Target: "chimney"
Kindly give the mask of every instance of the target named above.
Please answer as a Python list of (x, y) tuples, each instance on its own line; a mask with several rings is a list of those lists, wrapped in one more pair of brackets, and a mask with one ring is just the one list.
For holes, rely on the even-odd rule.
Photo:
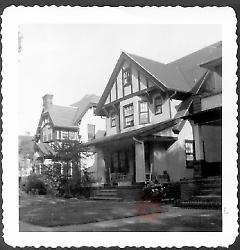
[(53, 95), (49, 94), (47, 94), (42, 97), (43, 101), (43, 108), (44, 112), (48, 110), (52, 105)]

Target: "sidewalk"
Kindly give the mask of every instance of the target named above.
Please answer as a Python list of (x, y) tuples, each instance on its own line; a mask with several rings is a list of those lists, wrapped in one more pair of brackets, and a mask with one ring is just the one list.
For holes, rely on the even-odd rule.
[(48, 232), (79, 232), (110, 231), (160, 231), (164, 232), (175, 231), (221, 231), (222, 226), (221, 217), (221, 211), (219, 210), (186, 209), (168, 206), (165, 206), (167, 212), (163, 213), (155, 213), (142, 216), (138, 216), (120, 219), (111, 220), (107, 220), (99, 222), (78, 225), (74, 225), (53, 227), (44, 227), (32, 225), (31, 224), (20, 221), (20, 231), (43, 232), (43, 231)]

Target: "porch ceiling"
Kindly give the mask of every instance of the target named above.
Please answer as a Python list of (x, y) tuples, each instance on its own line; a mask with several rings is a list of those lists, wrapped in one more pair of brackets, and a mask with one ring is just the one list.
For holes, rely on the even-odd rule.
[[(151, 125), (138, 129), (137, 129), (127, 132), (114, 135), (102, 137), (83, 144), (82, 145), (83, 148), (92, 147), (102, 147), (106, 145), (116, 146), (121, 145), (132, 143), (134, 142), (134, 138), (136, 138), (140, 140), (144, 140), (144, 138), (152, 138), (151, 135), (173, 126), (177, 124), (177, 120), (173, 119), (172, 119), (167, 120), (167, 121)], [(161, 138), (158, 136), (157, 140), (162, 140), (162, 141), (166, 139), (167, 137), (168, 142), (170, 137), (169, 137), (161, 136)]]
[(166, 136), (148, 135), (150, 136), (145, 136), (143, 139), (144, 142), (154, 142), (159, 144), (167, 148), (171, 146), (173, 143), (177, 141), (178, 137)]

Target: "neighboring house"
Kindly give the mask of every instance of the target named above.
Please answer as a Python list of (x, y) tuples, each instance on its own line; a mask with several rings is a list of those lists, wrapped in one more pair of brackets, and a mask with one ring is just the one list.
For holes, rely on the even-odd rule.
[(97, 174), (99, 179), (108, 184), (129, 185), (136, 183), (142, 183), (150, 179), (162, 179), (165, 170), (169, 174), (171, 182), (186, 178), (193, 178), (195, 174), (194, 163), (195, 165), (194, 139), (192, 127), (193, 122), (182, 118), (188, 115), (193, 106), (193, 98), (207, 86), (211, 86), (205, 82), (222, 81), (205, 67), (201, 63), (212, 59), (221, 54), (221, 41), (168, 64), (158, 62), (138, 56), (123, 52), (118, 60), (105, 89), (100, 99), (95, 112), (96, 116), (106, 116), (106, 136), (84, 144), (82, 146), (98, 152), (98, 165)]
[(28, 134), (26, 135), (21, 135), (18, 137), (19, 157), (19, 177), (25, 177), (29, 175), (32, 171), (32, 162), (34, 151), (34, 147), (33, 136), (31, 136)]
[(208, 60), (203, 61), (199, 66), (208, 70), (208, 76), (198, 93), (193, 98), (193, 103), (189, 113), (184, 119), (189, 119), (192, 123), (194, 135), (196, 156), (195, 167), (195, 176), (201, 177), (216, 176), (221, 176), (222, 168), (222, 54), (220, 53)]
[[(94, 111), (98, 102), (99, 97), (95, 95), (85, 95), (80, 101), (73, 104), (69, 106), (61, 106), (53, 104), (53, 95), (47, 94), (43, 96), (43, 109), (40, 118), (37, 130), (35, 137), (36, 145), (36, 151), (35, 155), (37, 160), (40, 156), (45, 159), (45, 163), (47, 162), (51, 162), (50, 160), (55, 153), (52, 147), (52, 143), (60, 142), (64, 140), (69, 140), (73, 141), (86, 142), (95, 138), (100, 135), (104, 135), (105, 131), (105, 118), (98, 117), (94, 115)], [(91, 167), (94, 163), (94, 156), (91, 156), (85, 160), (86, 167)], [(38, 168), (38, 172), (42, 172)], [(69, 174), (71, 175), (71, 171)]]

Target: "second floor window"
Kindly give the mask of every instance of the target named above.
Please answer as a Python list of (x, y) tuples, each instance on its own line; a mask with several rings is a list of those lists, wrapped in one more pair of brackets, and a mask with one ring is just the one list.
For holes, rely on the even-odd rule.
[(155, 114), (161, 114), (162, 112), (162, 98), (163, 97), (159, 96), (154, 99)]
[(123, 69), (123, 96), (125, 96), (132, 93), (132, 83), (131, 72), (131, 68), (129, 67), (125, 69)]
[(95, 125), (93, 124), (89, 124), (87, 125), (88, 129), (88, 140), (91, 140), (95, 138)]
[(140, 124), (144, 124), (149, 123), (149, 111), (148, 102), (146, 101), (142, 101), (140, 102), (139, 103), (139, 122)]
[(116, 127), (116, 114), (112, 114), (110, 118), (111, 122), (111, 127)]
[(129, 127), (134, 125), (134, 116), (133, 103), (130, 104), (123, 107), (123, 115), (124, 123), (124, 127)]

